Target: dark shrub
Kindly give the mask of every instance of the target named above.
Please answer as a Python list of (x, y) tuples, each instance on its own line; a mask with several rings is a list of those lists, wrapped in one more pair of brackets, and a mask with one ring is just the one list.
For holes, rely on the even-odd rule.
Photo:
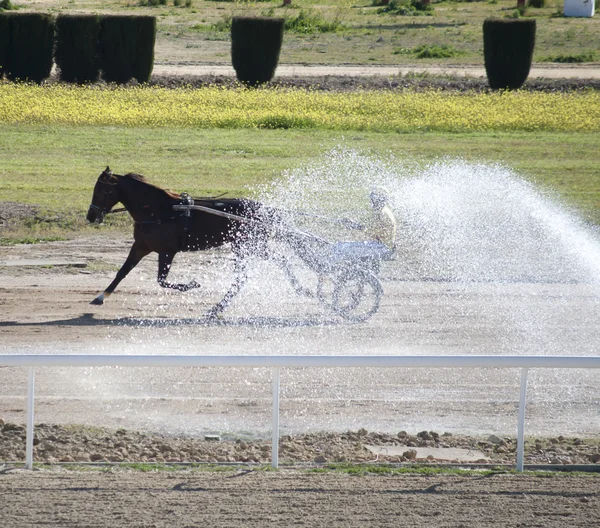
[(232, 49), (232, 63), (239, 81), (249, 86), (255, 86), (268, 82), (273, 78), (277, 65), (283, 39), (284, 25), (284, 19), (280, 18), (254, 17), (233, 17), (231, 29)]
[(52, 65), (52, 61), (54, 37), (54, 18), (50, 15), (39, 13), (12, 13), (3, 15), (7, 17), (5, 38), (7, 42), (5, 49), (3, 72), (11, 80), (26, 80), (39, 83), (50, 76)]
[(136, 40), (137, 33), (135, 23), (133, 17), (125, 16), (107, 16), (102, 18), (101, 22), (100, 39), (100, 65), (103, 79), (108, 82), (125, 83), (133, 78), (133, 72), (132, 65), (135, 60)]
[(154, 53), (156, 30), (156, 18), (149, 16), (136, 16), (137, 24), (137, 40), (136, 59), (133, 65), (133, 76), (137, 81), (141, 83), (149, 81), (152, 73), (154, 62)]
[(532, 19), (485, 19), (483, 27), (485, 67), (490, 87), (494, 89), (516, 89), (522, 86), (529, 74), (535, 43), (536, 20)]
[(100, 51), (102, 75), (106, 82), (125, 83), (134, 78), (141, 82), (145, 82), (149, 80), (153, 65), (156, 22), (155, 17), (139, 16), (107, 16), (102, 19), (100, 35)]
[(97, 81), (100, 73), (99, 49), (100, 17), (96, 15), (60, 15), (56, 21), (55, 60), (58, 68), (60, 79), (67, 82), (89, 83)]
[(6, 13), (0, 12), (0, 78), (2, 77), (5, 61), (8, 53), (9, 41), (9, 22), (10, 16)]

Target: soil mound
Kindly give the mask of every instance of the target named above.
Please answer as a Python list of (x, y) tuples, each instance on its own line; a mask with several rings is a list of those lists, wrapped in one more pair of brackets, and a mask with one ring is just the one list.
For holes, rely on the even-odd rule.
[[(35, 427), (34, 448), (34, 459), (39, 462), (123, 462), (156, 463), (196, 462), (201, 463), (257, 463), (266, 464), (271, 461), (271, 440), (241, 439), (221, 439), (217, 437), (183, 437), (121, 429), (113, 430), (72, 426), (41, 424)], [(480, 463), (515, 464), (516, 443), (514, 438), (492, 436), (486, 437), (456, 436), (449, 433), (440, 434), (433, 431), (423, 431), (413, 436), (404, 431), (394, 435), (361, 430), (342, 433), (315, 433), (281, 437), (280, 442), (280, 463), (351, 463), (384, 462), (392, 463), (411, 462), (438, 463), (442, 458), (431, 457), (418, 459), (416, 447), (440, 448), (440, 455), (446, 448), (461, 448), (483, 452), (485, 456)], [(526, 444), (526, 464), (588, 464), (600, 463), (599, 443), (589, 439), (559, 437), (535, 440)], [(25, 460), (25, 427), (12, 423), (0, 424), (0, 461), (14, 462)], [(401, 456), (388, 456), (385, 447), (400, 447)], [(381, 452), (375, 456), (373, 452), (372, 446), (382, 446)]]

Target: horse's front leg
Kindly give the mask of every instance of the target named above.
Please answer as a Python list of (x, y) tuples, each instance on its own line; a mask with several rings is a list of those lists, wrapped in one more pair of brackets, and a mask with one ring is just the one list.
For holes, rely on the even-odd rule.
[(235, 262), (235, 280), (221, 301), (214, 306), (208, 313), (208, 317), (215, 317), (223, 311), (228, 306), (231, 301), (239, 292), (247, 280), (247, 260), (245, 256), (236, 253)]
[(178, 290), (183, 292), (200, 287), (200, 284), (195, 281), (194, 280), (188, 283), (172, 283), (167, 281), (167, 277), (169, 273), (175, 253), (159, 253), (158, 276), (157, 281), (161, 287)]
[(94, 299), (92, 300), (90, 304), (97, 305), (102, 305), (107, 297), (111, 295), (117, 286), (140, 261), (151, 252), (145, 245), (134, 242), (129, 254), (125, 262), (117, 273), (116, 277), (104, 291)]

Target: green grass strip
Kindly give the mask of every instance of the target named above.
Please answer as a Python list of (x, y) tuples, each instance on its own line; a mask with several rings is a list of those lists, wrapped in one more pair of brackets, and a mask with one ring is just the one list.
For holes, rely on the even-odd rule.
[(55, 85), (43, 86), (4, 83), (0, 85), (0, 124), (59, 124), (105, 126), (279, 129), (296, 128), (390, 132), (434, 131), (439, 132), (600, 132), (600, 92), (554, 93), (531, 92), (455, 93), (436, 91), (417, 92), (365, 91), (338, 93), (291, 89), (268, 89), (254, 90), (213, 87), (198, 89), (169, 89), (149, 87), (102, 89), (91, 87)]

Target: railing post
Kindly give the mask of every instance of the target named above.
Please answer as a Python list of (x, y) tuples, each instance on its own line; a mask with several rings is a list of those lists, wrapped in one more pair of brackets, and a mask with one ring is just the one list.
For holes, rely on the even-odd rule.
[(279, 407), (280, 385), (280, 368), (275, 366), (272, 370), (272, 461), (271, 466), (275, 469), (279, 468), (278, 467), (279, 437)]
[(35, 381), (35, 367), (28, 367), (28, 394), (27, 407), (26, 430), (26, 461), (25, 468), (31, 470), (33, 466), (33, 448), (34, 426), (34, 403)]
[(518, 472), (523, 472), (524, 468), (524, 438), (525, 416), (526, 402), (527, 382), (528, 368), (522, 368), (521, 371), (520, 396), (519, 403), (518, 428), (517, 435), (517, 464), (516, 468)]

